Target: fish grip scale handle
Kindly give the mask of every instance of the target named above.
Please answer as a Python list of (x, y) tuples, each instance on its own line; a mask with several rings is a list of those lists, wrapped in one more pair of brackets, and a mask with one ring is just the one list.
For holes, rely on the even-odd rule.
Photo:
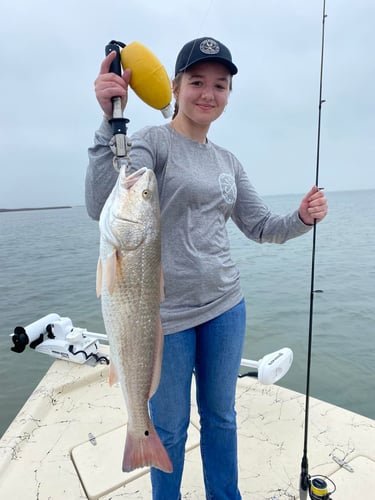
[[(127, 171), (130, 167), (128, 154), (130, 146), (127, 139), (127, 124), (129, 123), (129, 119), (124, 118), (123, 115), (121, 105), (121, 97), (115, 97), (112, 99), (113, 105), (113, 114), (112, 119), (108, 121), (112, 127), (113, 137), (110, 146), (115, 156), (113, 161), (115, 169), (118, 171), (124, 160), (127, 165)], [(105, 47), (105, 55), (107, 56), (114, 51), (116, 52), (116, 56), (110, 66), (109, 71), (118, 75), (121, 76), (122, 72), (121, 59), (121, 51), (126, 45), (120, 41), (111, 40)]]
[(105, 50), (105, 55), (108, 56), (111, 52), (115, 51), (117, 55), (113, 62), (111, 64), (109, 71), (118, 75), (121, 76), (122, 72), (121, 67), (121, 59), (120, 55), (121, 49), (127, 46), (123, 43), (118, 41), (112, 40), (106, 45)]

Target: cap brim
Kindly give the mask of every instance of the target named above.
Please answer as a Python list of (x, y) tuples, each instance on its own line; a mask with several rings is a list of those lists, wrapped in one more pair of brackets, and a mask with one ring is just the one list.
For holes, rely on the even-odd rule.
[(184, 71), (198, 63), (207, 61), (208, 62), (218, 62), (222, 64), (227, 67), (231, 75), (233, 75), (237, 74), (238, 70), (238, 68), (231, 62), (226, 59), (224, 59), (220, 57), (211, 56), (207, 57), (208, 56), (204, 56), (200, 58), (199, 58), (188, 64), (179, 70), (176, 74)]

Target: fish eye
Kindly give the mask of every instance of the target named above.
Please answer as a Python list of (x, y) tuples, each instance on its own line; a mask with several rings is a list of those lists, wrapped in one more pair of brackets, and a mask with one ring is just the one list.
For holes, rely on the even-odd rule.
[(148, 199), (151, 197), (151, 191), (147, 189), (145, 189), (142, 193), (143, 198), (147, 200)]

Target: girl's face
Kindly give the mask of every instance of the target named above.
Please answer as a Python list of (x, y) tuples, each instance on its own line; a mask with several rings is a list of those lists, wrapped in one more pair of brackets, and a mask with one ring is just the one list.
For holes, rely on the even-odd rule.
[(215, 62), (204, 62), (196, 64), (184, 72), (174, 83), (174, 94), (178, 104), (178, 115), (183, 118), (199, 126), (207, 127), (221, 115), (228, 101), (231, 85), (231, 76), (228, 70), (223, 64)]

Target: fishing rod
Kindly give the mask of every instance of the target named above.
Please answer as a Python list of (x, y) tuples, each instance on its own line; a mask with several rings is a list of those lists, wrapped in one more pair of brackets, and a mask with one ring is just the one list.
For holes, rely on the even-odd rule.
[[(332, 494), (336, 488), (333, 482), (329, 478), (322, 476), (310, 476), (308, 470), (308, 460), (307, 453), (308, 435), (309, 413), (311, 361), (312, 349), (313, 325), (314, 295), (317, 293), (322, 293), (322, 290), (315, 290), (315, 265), (317, 222), (314, 218), (313, 228), (312, 251), (310, 297), (309, 321), (308, 340), (307, 370), (306, 381), (305, 417), (304, 428), (304, 442), (303, 455), (301, 463), (300, 484), (300, 500), (305, 500), (308, 492), (311, 500), (330, 500)], [(323, 80), (324, 52), (325, 35), (326, 5), (325, 0), (323, 0), (321, 46), (319, 98), (317, 135), (316, 166), (315, 185), (319, 186), (320, 149), (321, 127), (321, 120), (322, 104), (326, 101), (322, 99)], [(328, 487), (326, 479), (334, 486), (333, 491), (328, 491)]]

